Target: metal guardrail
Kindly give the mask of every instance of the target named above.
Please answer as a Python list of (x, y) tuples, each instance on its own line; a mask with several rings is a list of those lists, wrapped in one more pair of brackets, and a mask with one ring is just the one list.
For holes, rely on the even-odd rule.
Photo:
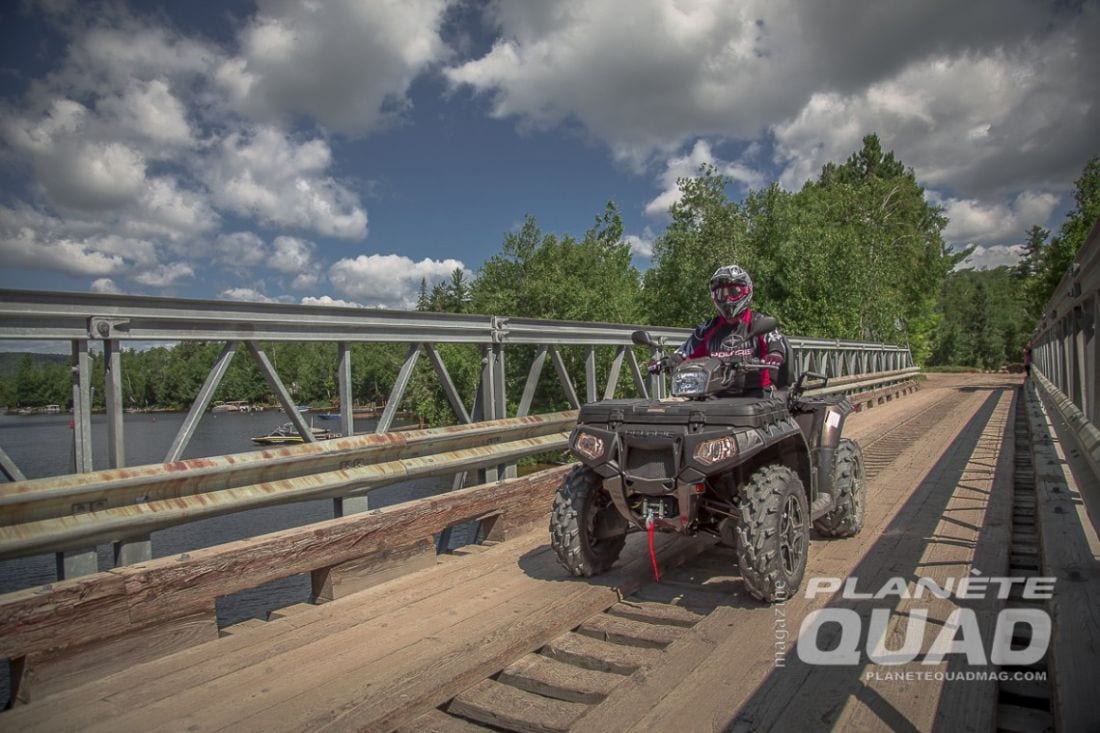
[[(0, 485), (0, 560), (47, 552), (63, 553), (103, 542), (123, 543), (129, 538), (143, 538), (156, 530), (213, 516), (305, 500), (357, 496), (377, 488), (415, 478), (445, 475), (486, 467), (533, 454), (564, 449), (576, 418), (574, 411), (407, 432), (358, 436), (223, 457), (207, 458), (127, 469), (115, 469)], [(911, 381), (915, 368), (838, 379), (836, 385), (807, 391), (811, 394), (859, 393)]]
[(1070, 425), (1096, 476), (1100, 478), (1100, 341), (1096, 332), (1100, 317), (1100, 220), (1097, 220), (1044, 310), (1031, 340), (1033, 372), (1037, 372), (1036, 383), (1050, 398)]
[[(253, 358), (284, 411), (307, 443), (315, 441), (288, 389), (265, 354), (262, 342), (337, 342), (338, 348), (337, 376), (341, 434), (354, 435), (350, 345), (356, 343), (404, 343), (410, 345), (375, 430), (377, 435), (389, 432), (419, 359), (426, 354), (460, 425), (528, 416), (546, 363), (551, 362), (566, 400), (573, 407), (617, 394), (624, 367), (637, 395), (663, 394), (664, 376), (644, 375), (629, 335), (640, 326), (471, 315), (391, 311), (333, 307), (7, 290), (0, 290), (0, 339), (70, 341), (73, 367), (73, 452), (77, 473), (92, 473), (91, 374), (91, 342), (102, 343), (105, 366), (108, 460), (112, 470), (126, 467), (121, 347), (130, 341), (224, 341), (223, 350), (209, 372), (165, 458), (166, 463), (180, 460), (235, 354), (242, 349)], [(914, 367), (907, 347), (869, 343), (790, 337), (792, 378), (809, 369), (834, 378), (858, 378)], [(481, 347), (481, 377), (471, 406), (458, 391), (436, 346), (440, 344), (471, 344)], [(513, 413), (508, 400), (505, 361), (506, 350), (517, 345), (538, 347), (531, 363), (518, 365), (528, 374)], [(95, 571), (96, 551), (68, 549), (57, 557), (62, 577)], [(147, 535), (120, 541), (115, 550), (120, 563), (143, 561), (152, 555)], [(327, 493), (337, 498), (336, 515), (367, 509), (358, 484)], [(515, 476), (515, 466), (504, 456), (492, 463), (474, 462), (483, 481)], [(585, 349), (584, 374), (575, 381), (560, 350), (566, 346)], [(680, 344), (690, 329), (648, 328), (659, 344)], [(11, 481), (22, 479), (17, 465), (0, 449), (0, 469)], [(598, 349), (611, 349), (610, 365), (600, 385), (596, 357)], [(293, 480), (296, 474), (278, 475), (275, 462), (265, 474), (275, 480)], [(456, 464), (455, 488), (464, 485), (466, 471)], [(211, 473), (226, 470), (224, 462)]]

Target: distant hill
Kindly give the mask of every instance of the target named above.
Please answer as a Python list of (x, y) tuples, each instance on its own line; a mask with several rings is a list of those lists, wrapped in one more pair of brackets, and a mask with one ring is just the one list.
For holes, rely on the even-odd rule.
[(68, 365), (72, 359), (69, 355), (26, 352), (0, 352), (0, 379), (14, 377), (24, 356), (30, 356), (35, 363), (54, 363), (62, 365)]

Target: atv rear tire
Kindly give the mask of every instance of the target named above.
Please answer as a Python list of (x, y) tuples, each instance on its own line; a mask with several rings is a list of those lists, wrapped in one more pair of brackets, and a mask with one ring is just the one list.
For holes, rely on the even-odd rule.
[(804, 486), (795, 471), (785, 466), (771, 465), (757, 469), (740, 491), (740, 515), (737, 525), (737, 551), (741, 576), (748, 590), (755, 598), (767, 602), (782, 601), (794, 595), (801, 584), (806, 566), (809, 547), (810, 515)]
[(833, 477), (833, 487), (836, 497), (836, 504), (834, 509), (814, 522), (814, 529), (824, 537), (836, 538), (856, 536), (861, 530), (864, 522), (866, 498), (866, 483), (863, 470), (863, 455), (858, 443), (850, 439), (842, 439), (837, 449)]
[[(576, 466), (564, 478), (554, 499), (550, 522), (551, 545), (559, 561), (573, 576), (589, 577), (607, 571), (619, 556), (626, 539), (626, 523), (622, 520), (623, 534), (596, 539), (595, 534), (600, 518), (613, 520), (619, 516), (607, 493), (602, 490), (602, 480), (594, 471), (584, 466)], [(615, 517), (602, 517), (604, 512), (614, 513)]]

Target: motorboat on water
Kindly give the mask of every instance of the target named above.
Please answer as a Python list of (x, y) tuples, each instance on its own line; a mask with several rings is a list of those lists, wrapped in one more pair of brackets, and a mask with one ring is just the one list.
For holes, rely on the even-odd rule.
[[(293, 422), (286, 422), (267, 434), (251, 438), (252, 442), (262, 445), (300, 444), (305, 442), (303, 436), (299, 434)], [(309, 426), (315, 440), (326, 440), (341, 437), (341, 434), (321, 428)]]

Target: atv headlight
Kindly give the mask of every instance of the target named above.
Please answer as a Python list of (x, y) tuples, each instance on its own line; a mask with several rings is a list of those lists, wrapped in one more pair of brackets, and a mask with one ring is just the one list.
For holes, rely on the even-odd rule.
[(590, 433), (582, 432), (578, 432), (574, 441), (573, 446), (574, 450), (590, 460), (595, 460), (599, 458), (603, 455), (605, 446), (603, 439)]
[(712, 465), (729, 459), (735, 456), (737, 451), (736, 444), (733, 438), (728, 435), (720, 438), (703, 442), (697, 445), (693, 452), (693, 457), (699, 462), (706, 465)]
[(673, 374), (671, 391), (673, 396), (691, 396), (705, 394), (708, 382), (708, 376), (705, 371), (698, 369), (681, 369)]

